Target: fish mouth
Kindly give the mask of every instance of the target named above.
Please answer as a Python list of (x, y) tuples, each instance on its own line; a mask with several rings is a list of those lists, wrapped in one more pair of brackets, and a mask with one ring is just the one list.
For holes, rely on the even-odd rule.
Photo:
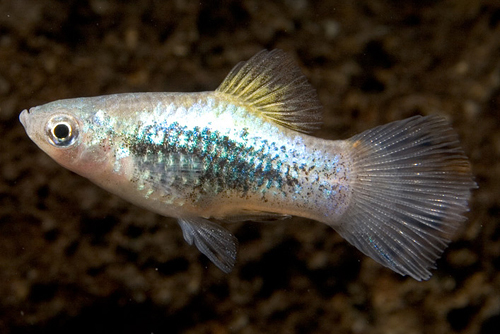
[(22, 111), (19, 116), (19, 119), (24, 128), (27, 129), (27, 128), (29, 113), (27, 109), (26, 109)]

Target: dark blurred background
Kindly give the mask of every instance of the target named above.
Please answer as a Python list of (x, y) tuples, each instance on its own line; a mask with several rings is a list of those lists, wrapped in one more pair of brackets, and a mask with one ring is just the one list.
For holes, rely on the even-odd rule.
[[(500, 4), (497, 0), (417, 1), (374, 0), (366, 1), (287, 0), (277, 1), (226, 1), (0, 0), (0, 334), (29, 333), (217, 333), (499, 333), (500, 317)], [(17, 119), (20, 110), (57, 99), (137, 91), (213, 91), (237, 62), (247, 59), (262, 49), (282, 48), (294, 56), (317, 91), (324, 106), (325, 124), (316, 136), (339, 140), (383, 123), (416, 115), (440, 114), (448, 118), (458, 132), (471, 162), (480, 188), (473, 193), (468, 221), (445, 253), (431, 279), (422, 283), (400, 276), (366, 258), (324, 224), (297, 218), (282, 222), (227, 225), (240, 240), (239, 257), (234, 273), (223, 274), (194, 248), (185, 243), (175, 221), (136, 208), (57, 165), (30, 141)]]

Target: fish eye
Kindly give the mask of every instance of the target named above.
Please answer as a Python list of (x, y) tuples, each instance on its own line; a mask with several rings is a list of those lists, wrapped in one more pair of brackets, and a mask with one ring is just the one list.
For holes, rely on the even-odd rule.
[(67, 115), (59, 115), (51, 118), (47, 123), (46, 128), (46, 132), (48, 136), (50, 143), (55, 146), (60, 147), (66, 147), (71, 145), (75, 143), (78, 136), (78, 124), (75, 118), (71, 116)]
[(66, 124), (62, 123), (61, 124), (57, 124), (53, 129), (53, 133), (55, 136), (56, 137), (61, 140), (64, 140), (70, 135), (71, 131), (70, 127)]

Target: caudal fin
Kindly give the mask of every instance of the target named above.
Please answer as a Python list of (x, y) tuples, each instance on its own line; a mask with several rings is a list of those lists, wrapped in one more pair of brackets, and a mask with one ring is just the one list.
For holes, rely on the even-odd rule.
[(468, 202), (472, 189), (477, 187), (472, 177), (470, 165), (459, 143), (457, 135), (444, 118), (437, 116), (422, 117), (418, 116), (377, 127), (349, 139), (353, 149), (352, 184), (353, 195), (349, 208), (342, 218), (341, 225), (335, 228), (344, 238), (364, 253), (383, 265), (403, 275), (409, 275), (417, 280), (425, 280), (431, 277), (430, 269), (435, 268), (435, 263), (449, 243), (453, 234), (465, 219), (463, 213), (468, 211)]

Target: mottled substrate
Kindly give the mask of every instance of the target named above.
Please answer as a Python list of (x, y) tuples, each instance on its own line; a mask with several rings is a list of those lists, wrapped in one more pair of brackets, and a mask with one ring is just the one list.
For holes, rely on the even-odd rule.
[[(0, 4), (0, 199), (0, 333), (261, 333), (270, 331), (288, 333), (496, 333), (500, 325), (500, 201), (500, 81), (500, 8), (496, 1), (384, 2), (288, 1), (284, 2), (230, 1), (222, 4), (194, 1), (142, 2), (94, 1), (5, 1)], [(263, 48), (278, 47), (295, 54), (325, 106), (325, 126), (315, 134), (324, 138), (345, 138), (382, 123), (419, 114), (447, 115), (460, 135), (465, 150), (470, 157), (480, 188), (474, 192), (469, 220), (439, 262), (432, 279), (424, 283), (400, 277), (357, 252), (328, 227), (318, 223), (297, 219), (269, 224), (236, 224), (229, 227), (240, 240), (239, 261), (233, 274), (225, 275), (183, 240), (180, 230), (175, 223), (131, 206), (56, 165), (26, 137), (16, 117), (22, 109), (60, 98), (135, 91), (193, 91), (215, 89), (235, 63), (245, 60)]]

